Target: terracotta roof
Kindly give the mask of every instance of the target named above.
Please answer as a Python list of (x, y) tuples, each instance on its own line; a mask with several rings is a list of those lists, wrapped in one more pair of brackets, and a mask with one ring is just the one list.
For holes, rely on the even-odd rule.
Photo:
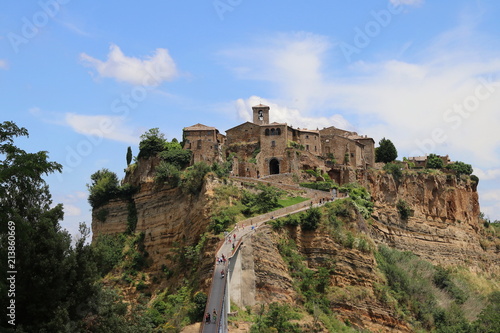
[(211, 127), (198, 123), (197, 124), (187, 127), (186, 127), (182, 130), (187, 131), (191, 131), (208, 130), (216, 130), (216, 128), (215, 127)]
[(262, 107), (271, 108), (269, 106), (261, 104), (254, 106), (251, 108), (257, 108)]

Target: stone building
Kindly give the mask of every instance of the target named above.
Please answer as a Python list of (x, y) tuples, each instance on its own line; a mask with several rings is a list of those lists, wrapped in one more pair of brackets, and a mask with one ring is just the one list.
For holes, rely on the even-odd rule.
[(374, 140), (365, 136), (360, 136), (356, 133), (339, 129), (332, 126), (318, 130), (294, 128), (285, 123), (270, 122), (270, 107), (260, 104), (252, 107), (253, 121), (243, 123), (227, 130), (225, 136), (219, 133), (216, 128), (198, 124), (184, 128), (184, 148), (193, 150), (193, 162), (204, 161), (211, 163), (233, 156), (233, 174), (237, 176), (258, 177), (286, 173), (297, 173), (301, 170), (316, 169), (326, 173), (341, 166), (353, 169), (363, 169), (374, 166)]
[(211, 164), (222, 160), (222, 148), (225, 141), (225, 136), (219, 133), (219, 131), (214, 127), (210, 127), (199, 123), (183, 129), (184, 149), (189, 149), (193, 152), (192, 163), (203, 161)]

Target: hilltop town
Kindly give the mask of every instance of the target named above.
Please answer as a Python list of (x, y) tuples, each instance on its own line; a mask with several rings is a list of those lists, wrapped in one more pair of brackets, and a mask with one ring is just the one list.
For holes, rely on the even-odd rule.
[(227, 130), (226, 135), (222, 135), (217, 128), (204, 125), (199, 123), (183, 129), (184, 148), (192, 151), (192, 163), (204, 161), (209, 164), (225, 160), (227, 156), (231, 156), (233, 164), (232, 176), (260, 178), (267, 176), (288, 173), (298, 173), (302, 170), (315, 169), (323, 173), (327, 172), (331, 178), (340, 184), (347, 182), (343, 171), (348, 168), (353, 171), (366, 169), (375, 165), (374, 140), (370, 137), (364, 136), (332, 126), (321, 129), (294, 128), (286, 123), (270, 122), (270, 107), (260, 104), (252, 107), (253, 121), (243, 123)]

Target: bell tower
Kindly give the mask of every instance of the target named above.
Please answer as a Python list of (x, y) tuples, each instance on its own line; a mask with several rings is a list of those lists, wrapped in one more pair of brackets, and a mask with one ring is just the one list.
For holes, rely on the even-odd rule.
[(265, 105), (260, 104), (252, 107), (253, 113), (253, 123), (260, 125), (270, 124), (269, 123), (269, 113), (270, 107)]

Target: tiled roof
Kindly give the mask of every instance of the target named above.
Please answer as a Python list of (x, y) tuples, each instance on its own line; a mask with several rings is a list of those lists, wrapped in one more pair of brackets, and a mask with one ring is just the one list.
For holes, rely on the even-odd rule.
[(208, 130), (216, 130), (216, 128), (215, 127), (211, 127), (198, 123), (197, 124), (187, 127), (184, 128), (185, 131), (191, 131)]

